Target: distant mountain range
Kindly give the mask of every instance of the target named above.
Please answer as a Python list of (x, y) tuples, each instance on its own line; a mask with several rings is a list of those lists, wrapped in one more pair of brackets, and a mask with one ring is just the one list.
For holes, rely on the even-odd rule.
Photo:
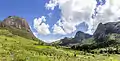
[(70, 38), (66, 37), (65, 38), (60, 40), (56, 42), (53, 42), (53, 44), (55, 44), (63, 46), (70, 46), (78, 44), (82, 42), (82, 40), (85, 40), (92, 37), (92, 35), (90, 35), (81, 31), (78, 31), (75, 36), (74, 38)]
[[(103, 42), (107, 40), (110, 35), (114, 33), (114, 34), (117, 33), (115, 34), (120, 34), (120, 22), (109, 22), (105, 24), (100, 23), (97, 28), (93, 35), (90, 35), (81, 31), (76, 32), (75, 36), (72, 38), (70, 38), (66, 37), (58, 41), (51, 43), (54, 44), (55, 44), (63, 46), (70, 46), (79, 44), (83, 44), (87, 42), (91, 39), (91, 40), (95, 39), (93, 40), (96, 41)], [(33, 34), (31, 30), (30, 29), (29, 25), (28, 24), (24, 18), (22, 18), (15, 16), (10, 16), (8, 17), (2, 21), (0, 23), (0, 29), (5, 29), (9, 30), (12, 34), (20, 36), (25, 38), (34, 40), (38, 40)], [(118, 38), (116, 35), (115, 38)]]
[(53, 44), (55, 44), (63, 46), (71, 46), (75, 45), (88, 44), (86, 43), (92, 44), (93, 42), (96, 43), (94, 42), (102, 43), (106, 43), (104, 42), (108, 43), (106, 41), (115, 39), (115, 40), (120, 38), (120, 34), (119, 36), (120, 32), (120, 22), (109, 22), (105, 24), (100, 23), (97, 28), (93, 35), (90, 35), (86, 33), (79, 31), (78, 31), (74, 37), (75, 38), (71, 38), (65, 37), (65, 38), (60, 40), (56, 42), (53, 42)]

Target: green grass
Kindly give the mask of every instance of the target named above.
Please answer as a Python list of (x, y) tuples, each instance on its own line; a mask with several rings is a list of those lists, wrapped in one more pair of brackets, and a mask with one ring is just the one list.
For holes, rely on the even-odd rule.
[(68, 49), (63, 47), (56, 47), (50, 46), (36, 45), (38, 42), (18, 36), (14, 35), (7, 30), (0, 30), (0, 61), (118, 61), (120, 60), (119, 56), (120, 58), (120, 55), (116, 55), (110, 54), (112, 55), (102, 54), (92, 54), (80, 51)]
[[(33, 34), (29, 31), (25, 30), (24, 28), (20, 29), (14, 28), (15, 27), (11, 27), (5, 26), (7, 27), (0, 27), (0, 31), (2, 31), (5, 33), (9, 33), (7, 32), (4, 32), (5, 31), (9, 31), (10, 34), (11, 33), (15, 35), (16, 35), (29, 39), (37, 41), (39, 40), (40, 42), (40, 40), (33, 36)], [(1, 34), (2, 32), (0, 32)], [(42, 42), (42, 41), (41, 40), (41, 42)]]

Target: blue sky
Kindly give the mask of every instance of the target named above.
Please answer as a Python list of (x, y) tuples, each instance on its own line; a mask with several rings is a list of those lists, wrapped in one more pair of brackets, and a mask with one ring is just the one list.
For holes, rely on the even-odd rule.
[[(9, 16), (15, 16), (13, 15), (21, 17), (26, 19), (29, 24), (32, 28), (32, 31), (35, 32), (36, 32), (36, 31), (33, 26), (34, 22), (33, 24), (34, 19), (42, 16), (46, 16), (47, 19), (46, 24), (47, 22), (50, 26), (51, 27), (56, 23), (60, 16), (60, 10), (56, 8), (54, 11), (48, 10), (46, 10), (45, 5), (45, 3), (49, 2), (49, 0), (0, 0), (0, 20), (2, 20), (8, 17)], [(52, 37), (53, 39), (54, 37), (54, 35), (50, 36), (52, 35), (45, 36), (40, 34), (36, 36), (40, 37), (38, 38), (41, 39), (48, 39)], [(52, 13), (52, 17), (48, 17), (50, 16), (48, 15), (51, 11)], [(49, 30), (52, 32), (52, 29)], [(57, 36), (60, 37), (61, 37), (61, 35)]]
[[(120, 5), (119, 5), (120, 3), (116, 2), (117, 0), (82, 0), (0, 0), (0, 20), (2, 20), (9, 16), (13, 16), (13, 15), (21, 17), (26, 19), (30, 26), (32, 31), (33, 31), (34, 35), (40, 39), (46, 42), (50, 42), (55, 41), (62, 38), (67, 37), (73, 37), (77, 31), (82, 31), (86, 33), (93, 34), (98, 24), (102, 22), (103, 23), (114, 21), (114, 19), (116, 19), (120, 16), (115, 12), (119, 12), (117, 7), (119, 7)], [(114, 9), (114, 10), (112, 9), (113, 7)], [(114, 14), (109, 14), (112, 13)], [(101, 19), (102, 17), (102, 21)]]
[(47, 15), (45, 14), (49, 11), (46, 11), (44, 8), (45, 3), (49, 0), (0, 0), (0, 20), (2, 20), (7, 17), (11, 15), (14, 15), (22, 17), (26, 19), (29, 23), (31, 25), (35, 17), (39, 17), (43, 15)]
[[(26, 19), (30, 26), (33, 26), (33, 22), (34, 18), (39, 17), (41, 17), (43, 15), (48, 16), (48, 13), (50, 13), (50, 11), (45, 9), (45, 6), (44, 6), (47, 1), (48, 3), (48, 0), (1, 0), (0, 3), (0, 20), (2, 20), (9, 16), (13, 16), (13, 15), (22, 17)], [(59, 10), (55, 10), (51, 13), (54, 14), (54, 16), (53, 14), (54, 18), (47, 18), (47, 23), (51, 25), (52, 27), (53, 25), (58, 19), (59, 15), (56, 14), (59, 14)], [(33, 30), (34, 32), (34, 29)]]

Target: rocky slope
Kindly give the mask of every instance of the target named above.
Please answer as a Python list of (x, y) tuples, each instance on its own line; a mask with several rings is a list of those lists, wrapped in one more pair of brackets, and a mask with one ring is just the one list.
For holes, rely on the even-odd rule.
[(93, 35), (95, 39), (101, 41), (101, 42), (105, 40), (106, 40), (106, 39), (108, 35), (108, 34), (117, 33), (115, 34), (120, 34), (120, 22), (111, 22), (104, 24), (100, 23), (97, 28), (95, 32), (94, 31), (94, 35)]
[(13, 33), (13, 34), (24, 37), (30, 39), (36, 39), (36, 37), (35, 37), (30, 29), (29, 25), (28, 24), (24, 18), (22, 18), (15, 16), (9, 16), (9, 17), (5, 19), (1, 22), (0, 23), (0, 29), (6, 29)]
[[(99, 24), (96, 30), (93, 35), (93, 37), (86, 40), (85, 41), (84, 39), (82, 44), (74, 45), (71, 47), (73, 49), (85, 51), (85, 50), (89, 51), (87, 50), (92, 50), (96, 49), (99, 50), (100, 54), (102, 50), (103, 52), (102, 48), (103, 50), (103, 48), (107, 50), (104, 50), (109, 52), (107, 53), (114, 54), (112, 53), (119, 54), (120, 54), (119, 47), (120, 49), (120, 22), (109, 22), (104, 24), (101, 23)], [(109, 49), (106, 49), (107, 48)]]
[(11, 26), (9, 27), (14, 27), (20, 29), (24, 28), (26, 30), (30, 31), (30, 27), (29, 26), (25, 19), (15, 16), (10, 16), (7, 18), (3, 20), (5, 21), (3, 21), (1, 26), (4, 27)]

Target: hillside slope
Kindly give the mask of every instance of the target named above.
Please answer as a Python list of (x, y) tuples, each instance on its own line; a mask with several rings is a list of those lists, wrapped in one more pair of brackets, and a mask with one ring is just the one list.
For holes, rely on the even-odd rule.
[(95, 60), (102, 61), (109, 61), (114, 60), (118, 61), (120, 60), (119, 56), (120, 58), (120, 55), (112, 55), (108, 56), (104, 55), (106, 56), (102, 55), (92, 54), (80, 51), (73, 50), (65, 48), (49, 46), (37, 45), (36, 46), (37, 42), (29, 39), (25, 38), (15, 35), (11, 34), (8, 30), (0, 30), (0, 35), (1, 33), (0, 38), (0, 61), (97, 61)]
[(99, 24), (96, 30), (93, 35), (96, 40), (101, 41), (101, 42), (106, 40), (108, 34), (117, 33), (115, 34), (120, 34), (120, 22), (110, 22), (103, 24), (101, 23)]
[(34, 38), (34, 40), (38, 40), (33, 34), (28, 24), (24, 18), (22, 18), (15, 16), (10, 16), (8, 17), (1, 22), (0, 23), (0, 29), (7, 29), (8, 30), (13, 34), (23, 37), (33, 40)]
[(54, 45), (67, 46), (71, 46), (79, 44), (81, 44), (83, 41), (92, 37), (92, 35), (90, 35), (81, 31), (77, 31), (79, 32), (76, 32), (75, 36), (72, 38), (64, 37), (66, 38), (61, 39), (58, 41), (51, 43)]
[[(30, 30), (29, 26), (24, 24), (28, 24), (22, 20), (21, 21), (21, 17), (19, 20), (19, 17), (13, 16), (12, 15), (12, 19), (10, 15), (10, 17), (7, 18), (9, 19), (6, 19), (0, 23), (0, 61), (97, 61), (95, 60), (100, 61), (119, 61), (120, 59), (120, 55), (114, 54), (115, 55), (111, 54), (104, 54), (96, 53), (98, 54), (89, 53), (85, 51), (73, 50), (67, 47), (55, 46), (43, 45), (43, 43), (44, 42), (40, 41), (42, 44), (40, 44), (38, 43), (39, 39), (38, 41), (33, 41), (36, 40), (31, 37), (35, 37), (34, 36)], [(84, 42), (82, 43), (90, 43), (86, 41)], [(23, 21), (25, 23), (20, 23)], [(83, 38), (85, 37), (84, 35)], [(91, 40), (93, 40), (92, 38)], [(94, 51), (96, 51), (95, 49)]]
[(89, 52), (94, 51), (93, 53), (97, 53), (95, 52), (99, 53), (97, 52), (101, 53), (114, 54), (120, 54), (120, 22), (109, 22), (105, 24), (100, 23), (97, 28), (93, 35), (93, 37), (89, 39), (83, 41), (86, 41), (82, 43), (84, 44), (78, 44), (71, 47), (73, 49), (85, 51)]

